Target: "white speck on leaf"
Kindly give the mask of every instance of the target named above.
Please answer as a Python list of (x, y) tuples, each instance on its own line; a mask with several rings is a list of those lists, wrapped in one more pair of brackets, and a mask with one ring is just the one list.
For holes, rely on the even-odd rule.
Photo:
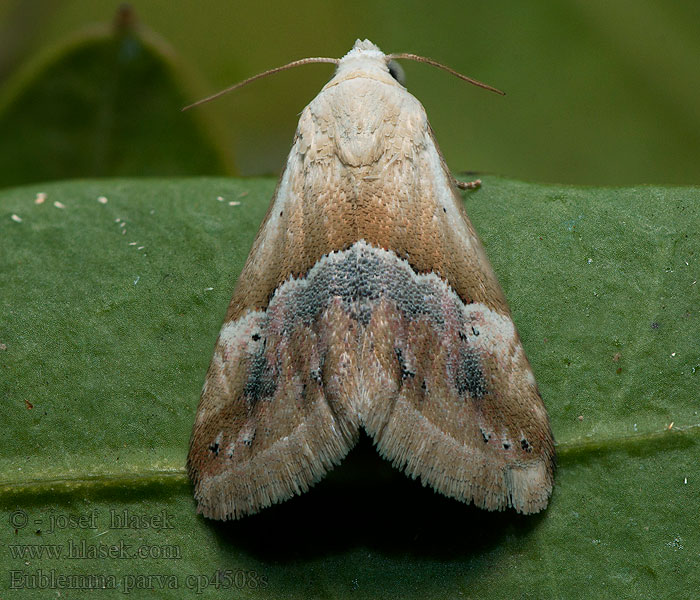
[(65, 205), (59, 201), (54, 201), (53, 206), (60, 209), (65, 209)]
[(102, 204), (106, 204), (108, 201), (108, 199), (104, 196), (99, 196), (97, 199), (98, 202)]
[(673, 540), (667, 543), (666, 545), (670, 547), (675, 551), (683, 550), (684, 547), (682, 543), (682, 539), (680, 536), (676, 536)]
[(41, 204), (45, 202), (47, 196), (46, 193), (40, 192), (36, 194), (35, 203), (36, 204)]
[(11, 217), (12, 220), (17, 223), (21, 223), (23, 219), (16, 214), (12, 214)]

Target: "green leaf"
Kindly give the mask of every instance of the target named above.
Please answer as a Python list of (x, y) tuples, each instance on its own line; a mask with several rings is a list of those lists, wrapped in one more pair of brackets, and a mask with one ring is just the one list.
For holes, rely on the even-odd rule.
[(70, 37), (18, 73), (0, 101), (0, 187), (61, 178), (103, 176), (231, 174), (234, 162), (215, 128), (201, 111), (180, 112), (182, 107), (203, 94), (191, 91), (196, 87), (185, 78), (185, 69), (170, 46), (147, 29), (127, 20), (112, 26), (95, 27)]
[[(0, 192), (0, 398), (5, 426), (0, 446), (0, 526), (3, 532), (1, 589), (23, 588), (23, 597), (41, 597), (67, 586), (132, 588), (134, 597), (154, 596), (138, 588), (177, 587), (169, 595), (186, 597), (199, 590), (203, 598), (415, 597), (444, 598), (689, 598), (700, 588), (698, 512), (700, 508), (698, 382), (700, 189), (679, 187), (583, 188), (529, 184), (487, 176), (482, 189), (465, 196), (466, 206), (503, 285), (547, 405), (558, 444), (559, 467), (550, 508), (535, 517), (485, 512), (439, 496), (382, 462), (366, 438), (331, 475), (306, 494), (235, 523), (210, 522), (197, 515), (183, 467), (199, 392), (234, 284), (276, 184), (268, 179), (100, 180), (18, 188)], [(47, 194), (43, 204), (34, 203), (38, 191)]]

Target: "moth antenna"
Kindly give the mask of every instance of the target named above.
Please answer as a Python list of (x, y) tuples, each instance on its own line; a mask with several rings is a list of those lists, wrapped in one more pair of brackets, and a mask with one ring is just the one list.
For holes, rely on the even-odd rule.
[(240, 88), (254, 81), (285, 70), (299, 66), (312, 63), (330, 63), (338, 65), (340, 59), (324, 57), (311, 57), (294, 61), (282, 66), (274, 68), (258, 74), (233, 85), (210, 96), (184, 107), (181, 111), (185, 111), (189, 109), (208, 102), (228, 93)]
[(446, 71), (458, 78), (474, 85), (501, 95), (505, 95), (506, 93), (494, 87), (464, 75), (445, 65), (429, 58), (409, 53), (397, 53), (395, 54), (386, 55), (388, 60), (399, 59), (407, 59), (425, 63), (437, 67)]

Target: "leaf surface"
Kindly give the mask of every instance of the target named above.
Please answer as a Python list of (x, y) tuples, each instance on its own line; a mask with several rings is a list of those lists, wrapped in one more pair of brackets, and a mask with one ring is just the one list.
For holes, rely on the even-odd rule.
[[(5, 424), (0, 445), (0, 490), (3, 574), (0, 589), (25, 589), (24, 597), (43, 597), (47, 589), (105, 587), (151, 598), (150, 588), (172, 596), (263, 598), (420, 598), (632, 598), (691, 597), (700, 586), (700, 531), (695, 520), (700, 508), (698, 387), (700, 190), (686, 187), (588, 188), (530, 184), (486, 176), (481, 190), (466, 195), (465, 203), (506, 293), (550, 415), (560, 460), (550, 508), (534, 517), (484, 512), (442, 497), (391, 468), (364, 439), (335, 471), (308, 493), (239, 522), (218, 524), (197, 516), (184, 464), (199, 393), (231, 292), (276, 184), (270, 179), (97, 180), (29, 186), (0, 191), (0, 394)], [(83, 547), (87, 553), (121, 547), (123, 555), (77, 558)], [(38, 191), (47, 194), (43, 204), (34, 203)]]

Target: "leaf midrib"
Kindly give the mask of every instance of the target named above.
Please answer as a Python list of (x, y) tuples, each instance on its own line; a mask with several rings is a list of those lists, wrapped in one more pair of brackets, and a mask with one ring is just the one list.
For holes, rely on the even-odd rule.
[[(92, 475), (49, 477), (34, 477), (24, 480), (0, 480), (0, 499), (20, 493), (40, 493), (48, 491), (65, 492), (79, 488), (97, 489), (101, 487), (140, 486), (159, 484), (167, 485), (188, 483), (188, 478), (184, 466), (172, 466), (155, 469), (145, 469), (139, 472), (103, 473)], [(560, 465), (581, 460), (581, 456), (618, 451), (622, 449), (638, 449), (643, 444), (649, 444), (649, 454), (664, 451), (664, 445), (659, 443), (677, 441), (680, 436), (696, 438), (700, 435), (700, 423), (681, 427), (665, 428), (659, 431), (632, 435), (589, 440), (581, 438), (556, 444), (557, 456)]]

